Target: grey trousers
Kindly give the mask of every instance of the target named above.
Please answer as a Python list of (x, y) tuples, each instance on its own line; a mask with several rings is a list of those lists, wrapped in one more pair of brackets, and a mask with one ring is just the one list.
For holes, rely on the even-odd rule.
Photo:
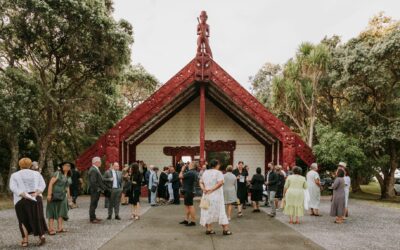
[(113, 208), (114, 210), (115, 216), (118, 216), (119, 214), (120, 202), (122, 190), (122, 188), (116, 189), (113, 188), (111, 191), (111, 195), (109, 199), (108, 210), (108, 215), (111, 216), (113, 212)]
[(276, 213), (276, 209), (274, 200), (275, 200), (276, 191), (269, 191), (268, 200), (269, 198), (269, 204), (271, 207), (271, 214), (275, 215)]

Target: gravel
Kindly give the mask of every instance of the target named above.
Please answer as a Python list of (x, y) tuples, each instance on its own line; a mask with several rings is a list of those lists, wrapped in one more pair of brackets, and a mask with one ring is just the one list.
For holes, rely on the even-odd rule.
[[(103, 220), (101, 224), (93, 224), (89, 223), (89, 216), (88, 212), (89, 204), (89, 196), (82, 196), (78, 198), (79, 208), (73, 209), (69, 211), (69, 220), (64, 222), (64, 226), (69, 232), (52, 236), (46, 235), (46, 244), (39, 249), (98, 249), (117, 234), (133, 222), (130, 218), (131, 206), (120, 206), (120, 216), (122, 220), (105, 220), (107, 216), (107, 209), (104, 208), (104, 198), (100, 198), (99, 205), (96, 211), (96, 215)], [(27, 249), (20, 247), (21, 237), (18, 227), (18, 223), (14, 209), (0, 210), (0, 249)], [(35, 245), (38, 241), (37, 237), (30, 236), (29, 239), (30, 244), (28, 249), (38, 249)], [(147, 202), (142, 202), (142, 214), (146, 212), (149, 208)], [(47, 206), (44, 203), (44, 208)]]
[[(292, 225), (288, 223), (288, 217), (279, 211), (276, 218), (326, 249), (400, 249), (400, 241), (397, 237), (400, 231), (400, 210), (395, 208), (387, 208), (365, 201), (351, 199), (349, 202), (349, 208), (350, 218), (343, 224), (334, 224), (334, 217), (329, 217), (330, 205), (330, 197), (323, 197), (321, 202), (320, 213), (324, 216), (320, 217), (309, 216), (307, 213), (303, 218), (300, 225)], [(269, 212), (269, 208), (262, 209)]]

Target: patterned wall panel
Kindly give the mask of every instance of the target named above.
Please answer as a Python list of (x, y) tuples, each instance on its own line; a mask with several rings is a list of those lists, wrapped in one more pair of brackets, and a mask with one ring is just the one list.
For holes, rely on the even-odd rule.
[[(163, 154), (163, 146), (199, 146), (199, 99), (197, 98), (137, 146), (137, 160), (143, 160), (149, 164), (153, 164), (159, 166), (163, 166), (171, 164), (172, 158)], [(241, 159), (255, 170), (255, 166), (263, 167), (264, 163), (264, 155), (265, 151), (264, 146), (260, 143), (246, 131), (216, 106), (207, 100), (206, 103), (206, 140), (210, 140), (214, 141), (219, 140), (227, 141), (228, 140), (236, 140), (237, 149), (234, 152), (234, 160), (235, 164)]]

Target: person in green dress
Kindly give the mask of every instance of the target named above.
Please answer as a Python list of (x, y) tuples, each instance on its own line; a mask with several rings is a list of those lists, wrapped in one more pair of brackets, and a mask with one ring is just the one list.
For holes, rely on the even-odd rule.
[(46, 212), (46, 216), (49, 220), (49, 235), (55, 235), (56, 233), (54, 229), (54, 220), (57, 220), (57, 227), (58, 225), (57, 233), (67, 232), (63, 226), (63, 220), (68, 220), (68, 199), (70, 199), (69, 186), (71, 183), (71, 163), (62, 163), (60, 169), (54, 173), (50, 181), (48, 188), (47, 202)]
[[(307, 183), (305, 177), (302, 176), (302, 169), (299, 167), (294, 167), (293, 172), (294, 174), (289, 176), (286, 180), (284, 188), (284, 198), (285, 200), (284, 213), (289, 216), (290, 219), (289, 224), (300, 224), (299, 217), (304, 216), (304, 192), (307, 188)], [(296, 220), (294, 223), (294, 217)]]

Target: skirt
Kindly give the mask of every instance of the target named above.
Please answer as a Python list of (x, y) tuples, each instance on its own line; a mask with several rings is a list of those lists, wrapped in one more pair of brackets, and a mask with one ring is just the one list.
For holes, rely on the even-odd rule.
[(264, 190), (252, 190), (251, 195), (251, 200), (254, 201), (262, 201), (263, 191)]
[(28, 235), (32, 234), (35, 236), (41, 236), (45, 234), (48, 230), (46, 222), (44, 217), (42, 197), (37, 195), (36, 202), (28, 199), (22, 199), (16, 203), (15, 207), (17, 218), (19, 223), (19, 227), (22, 237), (24, 237), (23, 225), (27, 229)]
[(68, 201), (66, 197), (65, 197), (63, 201), (52, 201), (48, 202), (46, 209), (46, 217), (49, 219), (53, 219), (57, 220), (59, 218), (63, 218), (66, 222), (68, 219), (68, 209), (69, 211), (68, 205)]
[(131, 193), (129, 197), (129, 204), (135, 205), (135, 206), (139, 203), (140, 197), (141, 194), (140, 189), (134, 189)]

